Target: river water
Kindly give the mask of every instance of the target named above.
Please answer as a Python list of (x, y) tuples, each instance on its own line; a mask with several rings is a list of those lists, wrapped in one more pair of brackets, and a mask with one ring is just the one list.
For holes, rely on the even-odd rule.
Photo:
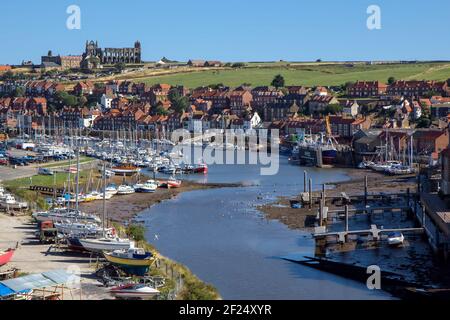
[[(162, 254), (187, 266), (201, 279), (214, 285), (224, 299), (388, 299), (392, 296), (380, 291), (372, 291), (362, 284), (283, 260), (280, 257), (314, 255), (314, 243), (309, 234), (298, 230), (290, 230), (284, 225), (276, 221), (267, 221), (254, 206), (271, 202), (278, 196), (288, 196), (295, 195), (303, 191), (303, 168), (289, 164), (287, 158), (281, 157), (279, 161), (279, 173), (273, 176), (261, 176), (259, 167), (255, 165), (209, 165), (209, 173), (205, 176), (191, 175), (184, 178), (204, 182), (244, 183), (246, 187), (202, 190), (183, 193), (175, 199), (162, 202), (143, 212), (139, 218), (144, 220), (147, 230), (146, 236), (148, 241), (156, 246)], [(324, 182), (348, 180), (345, 170), (306, 168), (309, 177), (313, 179), (313, 189), (319, 189)]]

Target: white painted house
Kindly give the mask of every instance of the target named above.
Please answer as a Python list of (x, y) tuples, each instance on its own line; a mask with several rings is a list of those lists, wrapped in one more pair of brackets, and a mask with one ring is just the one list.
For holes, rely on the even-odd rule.
[(103, 94), (101, 98), (101, 104), (104, 109), (111, 109), (111, 105), (114, 98), (114, 96), (112, 95), (107, 94)]

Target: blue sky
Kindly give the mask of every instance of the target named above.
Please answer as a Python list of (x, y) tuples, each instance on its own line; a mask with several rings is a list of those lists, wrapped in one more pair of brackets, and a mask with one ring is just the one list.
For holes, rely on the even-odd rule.
[[(87, 39), (98, 40), (101, 47), (132, 46), (135, 40), (141, 40), (143, 48), (143, 59), (150, 61), (157, 60), (163, 56), (184, 61), (191, 58), (217, 59), (225, 61), (271, 61), (275, 60), (308, 61), (320, 58), (324, 60), (450, 60), (450, 44), (448, 33), (450, 14), (450, 1), (446, 0), (328, 0), (316, 1), (294, 0), (227, 0), (223, 1), (203, 0), (121, 0), (15, 0), (2, 2), (0, 25), (0, 64), (15, 64), (29, 58), (36, 63), (51, 48), (55, 54), (81, 54)], [(366, 26), (367, 6), (377, 4), (381, 9), (382, 29), (369, 31)], [(66, 29), (67, 7), (74, 4), (81, 8), (81, 30), (70, 30)]]

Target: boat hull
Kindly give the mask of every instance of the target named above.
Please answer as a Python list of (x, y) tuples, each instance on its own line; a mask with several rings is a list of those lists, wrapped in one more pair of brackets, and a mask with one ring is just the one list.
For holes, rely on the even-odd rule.
[(84, 248), (85, 250), (95, 252), (111, 251), (118, 250), (125, 250), (129, 249), (131, 243), (127, 242), (120, 243), (116, 242), (104, 242), (98, 241), (95, 239), (80, 239), (79, 241)]
[(104, 256), (107, 261), (113, 264), (118, 266), (128, 273), (133, 275), (140, 276), (144, 276), (148, 271), (151, 264), (153, 260), (151, 258), (141, 259), (134, 259), (118, 257), (108, 253), (104, 253)]
[(152, 292), (143, 292), (134, 290), (122, 289), (114, 289), (110, 291), (113, 296), (117, 298), (126, 299), (137, 299), (148, 300), (152, 299), (160, 293), (158, 291)]
[(337, 156), (337, 151), (333, 149), (334, 150), (322, 150), (322, 160), (323, 164), (331, 165), (334, 164)]
[(14, 252), (14, 250), (12, 249), (8, 249), (8, 250), (0, 252), (0, 266), (7, 265), (5, 264), (9, 263), (13, 256)]
[(138, 188), (136, 191), (136, 192), (141, 193), (153, 193), (157, 190), (156, 189), (146, 188)]

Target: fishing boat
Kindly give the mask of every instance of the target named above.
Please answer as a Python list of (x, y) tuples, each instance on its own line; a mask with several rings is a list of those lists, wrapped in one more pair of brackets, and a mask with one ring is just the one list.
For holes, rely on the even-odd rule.
[(170, 166), (164, 166), (159, 169), (160, 172), (164, 174), (169, 174), (167, 175), (175, 174), (177, 172), (177, 168), (173, 165), (168, 165)]
[(126, 195), (130, 194), (135, 193), (135, 189), (131, 186), (127, 185), (120, 185), (117, 190), (117, 194), (120, 195)]
[(101, 237), (103, 238), (91, 239), (86, 238), (84, 239), (79, 239), (80, 244), (88, 251), (96, 252), (111, 251), (123, 249), (121, 250), (127, 250), (134, 245), (133, 242), (128, 239)]
[(197, 165), (193, 168), (193, 172), (199, 174), (207, 174), (208, 172), (208, 168), (207, 164), (203, 163)]
[(181, 182), (182, 184), (181, 180), (178, 180), (172, 177), (168, 179), (166, 183), (167, 188), (177, 188), (181, 187)]
[(103, 252), (105, 259), (109, 262), (120, 267), (130, 274), (139, 276), (143, 276), (147, 273), (149, 268), (153, 261), (153, 257), (151, 253), (146, 251), (141, 248), (137, 248), (131, 247), (127, 250), (117, 250), (110, 252)]
[(142, 184), (138, 184), (134, 186), (136, 192), (141, 193), (151, 193), (155, 192), (158, 187), (158, 184), (153, 180), (148, 180), (146, 183)]
[(147, 285), (143, 284), (128, 284), (122, 286), (116, 287), (111, 289), (110, 292), (114, 297), (122, 299), (136, 299), (147, 300), (152, 299), (158, 295), (159, 291)]
[(130, 176), (139, 173), (141, 169), (140, 168), (133, 165), (125, 164), (123, 165), (112, 167), (111, 171), (116, 175), (123, 175)]
[(8, 263), (12, 258), (14, 253), (14, 249), (9, 249), (1, 251), (0, 252), (0, 266), (2, 266)]

